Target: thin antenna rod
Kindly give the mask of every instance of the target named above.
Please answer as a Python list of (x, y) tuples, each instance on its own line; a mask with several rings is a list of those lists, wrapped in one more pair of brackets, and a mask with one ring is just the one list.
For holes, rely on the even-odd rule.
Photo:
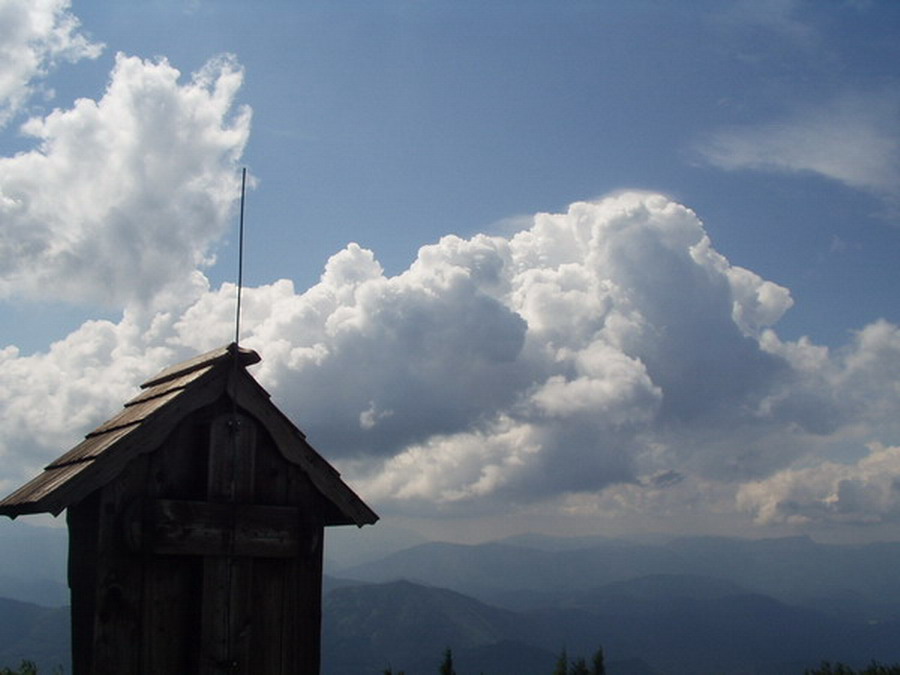
[(239, 345), (240, 335), (241, 305), (243, 280), (242, 282), (243, 268), (244, 223), (244, 211), (246, 176), (246, 166), (242, 170), (240, 207), (239, 230), (239, 245), (238, 268), (236, 314), (235, 325), (235, 345)]

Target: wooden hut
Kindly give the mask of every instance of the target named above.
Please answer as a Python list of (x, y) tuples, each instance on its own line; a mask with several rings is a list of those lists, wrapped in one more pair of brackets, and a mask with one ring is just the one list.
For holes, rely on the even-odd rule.
[(75, 675), (178, 674), (314, 674), (319, 673), (323, 534), (324, 526), (373, 524), (378, 517), (341, 479), (339, 474), (307, 442), (303, 433), (271, 402), (268, 394), (245, 369), (260, 360), (256, 353), (233, 344), (172, 367), (143, 384), (141, 393), (125, 404), (122, 412), (87, 435), (85, 440), (45, 468), (44, 472), (0, 502), (0, 515), (67, 512), (69, 535), (69, 582), (72, 604), (73, 668)]

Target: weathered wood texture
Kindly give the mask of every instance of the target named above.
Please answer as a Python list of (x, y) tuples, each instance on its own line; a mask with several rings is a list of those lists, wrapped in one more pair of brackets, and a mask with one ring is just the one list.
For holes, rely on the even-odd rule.
[(299, 467), (284, 460), (269, 434), (248, 416), (232, 413), (224, 400), (185, 419), (156, 452), (135, 457), (118, 479), (70, 510), (70, 580), (73, 603), (74, 672), (78, 675), (137, 673), (232, 673), (254, 675), (318, 672), (321, 611), (322, 535), (330, 506)]

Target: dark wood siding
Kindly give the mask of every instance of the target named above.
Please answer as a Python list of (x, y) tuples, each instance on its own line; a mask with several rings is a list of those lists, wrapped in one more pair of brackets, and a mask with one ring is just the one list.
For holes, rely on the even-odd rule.
[(234, 413), (225, 399), (182, 420), (157, 451), (133, 459), (121, 476), (69, 510), (70, 540), (70, 579), (73, 601), (73, 663), (76, 674), (167, 673), (235, 673), (247, 675), (317, 673), (319, 668), (323, 527), (330, 505), (301, 468), (286, 461), (269, 434), (250, 417)]

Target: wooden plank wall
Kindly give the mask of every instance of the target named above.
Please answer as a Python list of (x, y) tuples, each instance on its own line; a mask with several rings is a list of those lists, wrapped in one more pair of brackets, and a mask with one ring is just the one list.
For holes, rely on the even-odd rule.
[[(323, 524), (330, 506), (299, 467), (286, 461), (269, 435), (249, 418), (244, 418), (236, 434), (225, 405), (221, 403), (184, 420), (157, 451), (135, 458), (120, 477), (68, 511), (70, 546), (69, 572), (72, 594), (74, 675), (121, 675), (125, 673), (185, 673), (259, 675), (318, 674), (320, 653)], [(263, 557), (208, 555), (155, 555), (147, 539), (147, 506), (156, 500), (178, 500), (227, 504), (238, 503), (297, 508), (299, 515), (297, 550), (292, 558), (285, 557), (283, 548), (262, 546)]]

